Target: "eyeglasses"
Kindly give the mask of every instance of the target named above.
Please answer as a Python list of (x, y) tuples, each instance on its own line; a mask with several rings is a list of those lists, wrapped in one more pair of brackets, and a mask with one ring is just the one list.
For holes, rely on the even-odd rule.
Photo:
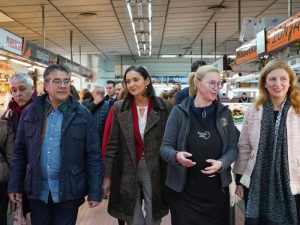
[(222, 89), (223, 85), (223, 83), (219, 82), (218, 83), (214, 81), (210, 81), (207, 83), (205, 84), (208, 84), (211, 89), (216, 89), (214, 88)]
[(62, 80), (63, 79), (56, 78), (51, 80), (53, 84), (57, 86), (61, 86), (62, 84), (62, 83), (66, 86), (71, 82), (70, 79), (67, 78)]

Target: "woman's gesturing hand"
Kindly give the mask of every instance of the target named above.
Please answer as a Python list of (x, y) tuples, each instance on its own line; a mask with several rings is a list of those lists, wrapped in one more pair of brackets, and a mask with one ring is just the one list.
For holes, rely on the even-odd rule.
[(191, 167), (197, 164), (195, 163), (197, 162), (193, 162), (191, 159), (188, 158), (192, 157), (192, 154), (187, 152), (179, 151), (181, 152), (177, 152), (176, 157), (176, 161), (182, 165), (183, 166), (187, 167)]
[(214, 174), (215, 173), (222, 169), (222, 162), (218, 160), (211, 159), (207, 159), (206, 162), (211, 164), (211, 166), (207, 167), (203, 170), (201, 170), (202, 173), (208, 175)]

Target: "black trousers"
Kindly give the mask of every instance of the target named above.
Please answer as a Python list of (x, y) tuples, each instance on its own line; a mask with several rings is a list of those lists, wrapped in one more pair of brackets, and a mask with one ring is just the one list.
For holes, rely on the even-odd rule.
[(7, 214), (9, 199), (7, 192), (7, 187), (8, 183), (0, 183), (0, 225), (7, 225)]
[(29, 204), (31, 211), (31, 217), (32, 225), (75, 225), (77, 217), (78, 211), (79, 206), (84, 202), (84, 199), (76, 200), (72, 200), (59, 203), (54, 203), (50, 201), (46, 204), (45, 202), (38, 200), (29, 199)]

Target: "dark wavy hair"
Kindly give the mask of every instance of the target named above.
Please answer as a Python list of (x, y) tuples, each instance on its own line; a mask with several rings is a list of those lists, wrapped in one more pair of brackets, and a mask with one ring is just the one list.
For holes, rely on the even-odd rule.
[(133, 98), (133, 95), (129, 93), (126, 83), (126, 76), (128, 72), (133, 71), (134, 71), (140, 74), (144, 79), (144, 80), (149, 79), (150, 83), (149, 84), (146, 88), (145, 94), (147, 97), (151, 97), (155, 96), (155, 90), (154, 90), (151, 78), (149, 74), (145, 68), (139, 65), (133, 65), (128, 68), (127, 69), (124, 74), (123, 81), (125, 85), (124, 84), (124, 89), (125, 97), (126, 99), (131, 98)]

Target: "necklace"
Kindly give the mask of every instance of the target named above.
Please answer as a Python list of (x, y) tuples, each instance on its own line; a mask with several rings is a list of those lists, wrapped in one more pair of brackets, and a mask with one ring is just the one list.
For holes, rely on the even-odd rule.
[(206, 112), (203, 108), (203, 110), (201, 114), (202, 118), (206, 118)]
[(149, 106), (138, 106), (137, 104), (137, 108), (141, 109), (145, 109)]

